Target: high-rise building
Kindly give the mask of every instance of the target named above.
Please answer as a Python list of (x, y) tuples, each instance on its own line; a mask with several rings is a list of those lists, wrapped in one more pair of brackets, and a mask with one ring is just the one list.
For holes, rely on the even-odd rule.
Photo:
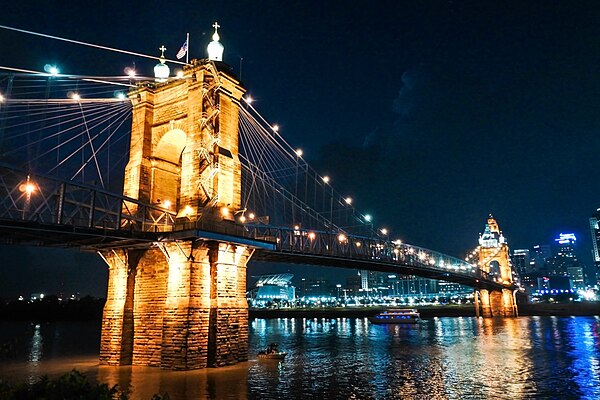
[(513, 252), (511, 259), (512, 259), (513, 267), (515, 269), (519, 276), (522, 276), (530, 272), (531, 272), (530, 257), (530, 253), (529, 249), (515, 249)]
[(600, 219), (600, 209), (599, 207), (590, 219), (590, 226), (592, 239), (593, 251), (593, 256), (596, 276), (600, 281), (600, 225), (599, 227)]
[(546, 261), (552, 256), (551, 249), (551, 245), (542, 244), (544, 245), (533, 245), (533, 251), (531, 255), (531, 270), (534, 272), (541, 272), (545, 270), (546, 265)]
[[(548, 275), (553, 276), (562, 276), (569, 277), (569, 270), (573, 273), (577, 270), (581, 268), (575, 252), (576, 238), (573, 233), (566, 233), (568, 234), (561, 233), (557, 239), (555, 240), (557, 247), (556, 255), (547, 260)], [(578, 279), (578, 273), (576, 279)]]

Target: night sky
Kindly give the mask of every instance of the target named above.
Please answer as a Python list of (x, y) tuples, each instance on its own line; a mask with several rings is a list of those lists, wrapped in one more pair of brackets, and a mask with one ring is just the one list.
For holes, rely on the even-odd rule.
[[(512, 249), (550, 243), (561, 232), (575, 232), (581, 260), (591, 265), (589, 217), (600, 205), (600, 170), (600, 2), (588, 2), (375, 1), (229, 2), (217, 1), (139, 2), (108, 1), (92, 3), (66, 0), (2, 2), (0, 24), (158, 56), (161, 44), (167, 46), (167, 57), (172, 59), (189, 31), (191, 58), (204, 58), (214, 21), (219, 21), (225, 61), (234, 67), (249, 92), (257, 101), (253, 104), (270, 122), (278, 124), (289, 143), (304, 150), (305, 157), (317, 170), (332, 177), (334, 188), (353, 197), (357, 210), (374, 215), (376, 226), (390, 228), (392, 238), (459, 256), (474, 247), (489, 212), (495, 215)], [(42, 291), (76, 291), (102, 296), (106, 287), (106, 269), (94, 254), (0, 246), (0, 296)], [(137, 70), (150, 76), (155, 61), (111, 53), (0, 29), (0, 65), (41, 71), (46, 63), (59, 63), (62, 72), (89, 75), (123, 75), (123, 69), (135, 61)], [(282, 269), (262, 265), (249, 268), (249, 275)], [(310, 273), (328, 277), (341, 271), (320, 272), (312, 268)], [(302, 270), (291, 268), (299, 276)]]

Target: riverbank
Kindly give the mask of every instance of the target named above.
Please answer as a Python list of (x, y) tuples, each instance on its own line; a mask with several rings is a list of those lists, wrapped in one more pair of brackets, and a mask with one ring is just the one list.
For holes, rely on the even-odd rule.
[[(358, 307), (333, 307), (329, 308), (308, 308), (286, 309), (249, 309), (249, 318), (360, 318), (372, 316), (386, 309), (386, 307), (370, 307), (366, 308)], [(596, 302), (587, 302), (585, 303), (567, 303), (563, 304), (549, 303), (525, 304), (519, 306), (519, 315), (528, 316), (600, 316), (600, 303)], [(414, 307), (420, 312), (422, 318), (445, 317), (475, 317), (475, 310), (473, 305), (447, 305), (445, 306), (418, 306)]]

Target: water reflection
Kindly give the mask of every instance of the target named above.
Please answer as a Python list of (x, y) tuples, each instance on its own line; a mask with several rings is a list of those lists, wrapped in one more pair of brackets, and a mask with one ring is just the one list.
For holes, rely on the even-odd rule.
[[(434, 318), (417, 325), (373, 325), (363, 318), (254, 319), (250, 323), (249, 361), (232, 367), (182, 372), (161, 371), (155, 368), (97, 366), (97, 328), (65, 324), (34, 326), (15, 331), (26, 335), (28, 343), (20, 361), (0, 362), (0, 378), (22, 374), (24, 378), (50, 373), (66, 372), (75, 366), (94, 379), (127, 389), (134, 399), (149, 399), (156, 393), (169, 393), (171, 399), (269, 399), (292, 398), (387, 399), (421, 398), (432, 399), (492, 398), (497, 399), (530, 398), (600, 398), (600, 318), (576, 318), (522, 317), (514, 319)], [(275, 341), (288, 355), (285, 360), (257, 360), (258, 350)], [(72, 346), (73, 337), (79, 335), (79, 354)], [(0, 329), (0, 339), (4, 338), (7, 329)], [(87, 336), (80, 335), (86, 329), (90, 330)]]
[(43, 353), (43, 339), (41, 333), (41, 328), (40, 324), (36, 324), (34, 328), (33, 337), (32, 335), (30, 350), (28, 359), (31, 365), (37, 365), (41, 358)]

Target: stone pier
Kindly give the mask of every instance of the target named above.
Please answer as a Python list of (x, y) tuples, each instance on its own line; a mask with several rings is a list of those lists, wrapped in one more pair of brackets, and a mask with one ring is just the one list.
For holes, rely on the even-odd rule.
[(102, 327), (100, 363), (111, 365), (139, 365), (160, 367), (164, 369), (183, 370), (230, 365), (248, 359), (248, 320), (246, 296), (246, 265), (252, 253), (252, 249), (237, 245), (212, 241), (157, 243), (147, 250), (110, 250), (101, 254), (109, 266), (109, 286)]

